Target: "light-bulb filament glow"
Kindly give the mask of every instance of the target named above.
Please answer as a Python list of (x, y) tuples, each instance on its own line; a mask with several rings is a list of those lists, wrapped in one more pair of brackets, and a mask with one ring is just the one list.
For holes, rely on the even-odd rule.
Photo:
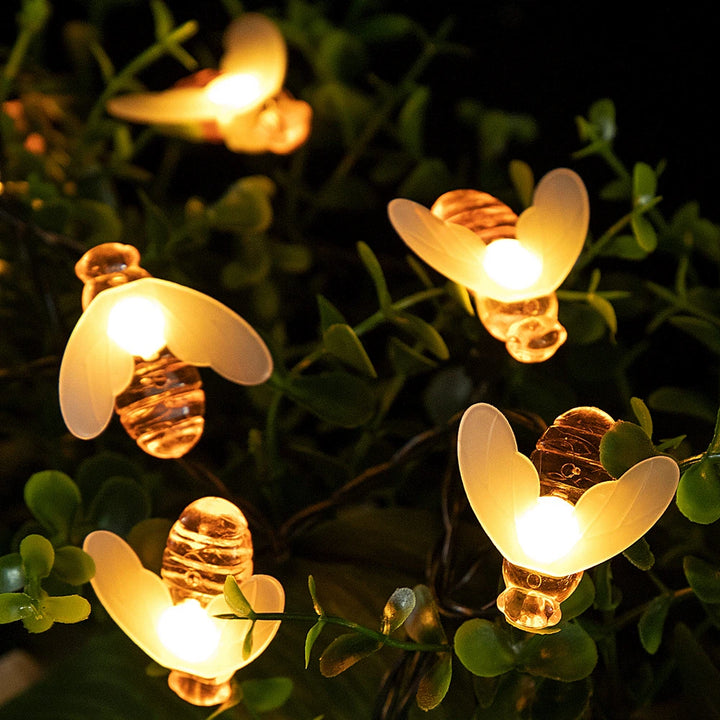
[(531, 558), (542, 563), (552, 562), (564, 556), (576, 543), (580, 537), (580, 531), (574, 512), (574, 506), (560, 497), (548, 495), (539, 498), (536, 504), (516, 520), (517, 536), (523, 551)]
[(160, 617), (157, 626), (157, 631), (161, 641), (166, 648), (180, 658), (188, 662), (202, 662), (210, 658), (218, 650), (220, 639), (220, 630), (198, 601), (193, 599), (187, 599), (177, 605), (167, 608)]
[(258, 78), (254, 75), (246, 73), (229, 73), (220, 75), (209, 83), (206, 88), (208, 98), (214, 103), (224, 108), (235, 111), (240, 111), (256, 104), (261, 98), (261, 87)]
[(165, 332), (165, 319), (162, 307), (156, 302), (150, 299), (141, 297), (127, 297), (118, 301), (109, 313), (107, 333), (110, 338), (128, 353), (149, 360), (166, 345)]
[(492, 242), (487, 246), (483, 261), (484, 268), (488, 276), (499, 285), (512, 290), (520, 290), (531, 287), (540, 277), (542, 270), (542, 259), (527, 249), (518, 241), (514, 239), (499, 239)]

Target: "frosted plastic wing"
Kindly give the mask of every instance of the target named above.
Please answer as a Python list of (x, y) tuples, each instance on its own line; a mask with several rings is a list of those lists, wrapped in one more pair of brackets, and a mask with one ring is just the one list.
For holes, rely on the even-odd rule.
[(59, 399), (62, 415), (69, 430), (76, 436), (83, 439), (93, 438), (102, 432), (112, 417), (115, 397), (126, 388), (131, 381), (134, 369), (134, 359), (115, 344), (108, 341), (105, 330), (109, 313), (114, 303), (113, 290), (107, 290), (97, 296), (81, 316), (69, 339), (62, 359), (59, 376)]
[(450, 279), (480, 293), (484, 283), (489, 281), (482, 268), (482, 262), (486, 247), (485, 243), (468, 228), (441, 220), (425, 207), (415, 202), (405, 199), (393, 199), (388, 206), (388, 215), (393, 226), (408, 247), (433, 268)]
[(183, 361), (198, 366), (209, 366), (225, 378), (233, 382), (246, 385), (258, 384), (267, 380), (273, 370), (273, 360), (266, 345), (254, 329), (241, 317), (226, 306), (207, 295), (181, 285), (154, 278), (144, 278), (128, 284), (124, 287), (155, 299), (164, 307), (166, 318), (166, 339), (169, 350)]
[(541, 563), (528, 557), (517, 540), (516, 519), (537, 501), (539, 494), (539, 478), (530, 460), (518, 452), (512, 430), (503, 415), (494, 406), (478, 403), (467, 410), (461, 422), (458, 440), (458, 455), (461, 474), (471, 506), (491, 541), (511, 563), (557, 577), (571, 574), (598, 564), (621, 552), (643, 536), (659, 519), (673, 498), (679, 479), (679, 467), (672, 458), (660, 456), (649, 458), (632, 467), (617, 480), (601, 483), (586, 491), (575, 506), (574, 512), (580, 531), (579, 539), (566, 555), (550, 562)]
[(487, 535), (504, 556), (513, 563), (522, 565), (527, 559), (518, 541), (514, 521), (535, 504), (539, 496), (540, 488), (537, 471), (529, 459), (517, 451), (515, 436), (505, 416), (492, 405), (481, 403), (472, 406), (466, 410), (461, 421), (458, 438), (458, 460), (463, 483), (471, 506)]
[(262, 102), (277, 94), (281, 89), (285, 77), (287, 64), (287, 47), (283, 36), (275, 23), (261, 13), (245, 13), (231, 23), (226, 30), (224, 37), (225, 54), (221, 60), (220, 68), (223, 73), (244, 74), (251, 74), (259, 80)]
[(545, 295), (557, 289), (568, 275), (581, 251), (586, 238), (589, 220), (589, 203), (586, 188), (581, 178), (569, 168), (559, 168), (546, 174), (537, 185), (533, 198), (533, 204), (519, 216), (516, 228), (517, 238), (525, 246), (543, 259), (543, 272), (533, 288), (537, 296)]
[[(86, 537), (83, 548), (95, 561), (96, 573), (91, 582), (98, 598), (113, 619), (126, 634), (153, 659), (163, 666), (207, 678), (224, 677), (253, 661), (267, 646), (276, 633), (279, 622), (258, 622), (254, 632), (252, 651), (248, 658), (242, 659), (242, 644), (251, 623), (243, 620), (214, 620), (221, 632), (219, 649), (210, 659), (200, 662), (189, 662), (178, 657), (162, 644), (156, 630), (160, 615), (173, 604), (168, 588), (160, 577), (143, 567), (138, 557), (127, 543), (115, 534), (105, 531), (96, 531)], [(258, 575), (238, 583), (256, 612), (282, 612), (284, 605), (284, 592), (280, 583), (269, 576)], [(225, 603), (223, 596), (217, 596), (207, 608), (209, 615), (231, 612)]]
[(214, 120), (218, 113), (218, 106), (208, 98), (205, 88), (195, 87), (177, 87), (158, 92), (134, 93), (118, 96), (108, 101), (107, 106), (108, 112), (118, 118), (132, 122), (152, 124), (170, 124), (188, 122), (197, 122)]

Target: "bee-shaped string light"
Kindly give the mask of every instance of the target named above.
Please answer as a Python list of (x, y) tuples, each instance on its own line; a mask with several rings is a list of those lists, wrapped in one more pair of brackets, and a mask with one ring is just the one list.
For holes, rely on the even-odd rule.
[(639, 462), (615, 481), (599, 462), (599, 441), (614, 421), (598, 408), (580, 407), (561, 415), (540, 438), (532, 460), (519, 453), (513, 431), (503, 414), (493, 406), (481, 403), (471, 406), (462, 417), (458, 440), (458, 460), (463, 483), (471, 506), (485, 532), (503, 556), (503, 576), (507, 586), (496, 602), (510, 623), (526, 630), (540, 630), (557, 624), (561, 618), (560, 603), (572, 594), (580, 581), (583, 571), (620, 553), (642, 537), (661, 517), (675, 494), (679, 478), (679, 466), (670, 456), (654, 456)]
[(153, 278), (138, 264), (140, 256), (135, 247), (118, 243), (106, 243), (90, 249), (75, 266), (76, 274), (85, 284), (82, 297), (84, 311), (69, 339), (62, 360), (59, 377), (59, 397), (62, 414), (69, 431), (83, 439), (93, 438), (104, 430), (116, 410), (125, 429), (144, 451), (159, 458), (178, 458), (188, 452), (199, 440), (204, 428), (205, 397), (197, 366), (209, 366), (225, 378), (238, 384), (253, 385), (266, 381), (273, 369), (272, 358), (263, 340), (246, 321), (226, 306), (204, 294), (178, 284)]
[(111, 99), (107, 105), (108, 112), (118, 118), (139, 123), (154, 124), (204, 141), (223, 142), (234, 152), (288, 154), (305, 142), (311, 129), (312, 110), (308, 103), (293, 98), (283, 87), (287, 66), (287, 49), (285, 41), (277, 25), (264, 15), (257, 13), (245, 13), (231, 23), (224, 34), (224, 51), (218, 71), (205, 69), (181, 81), (174, 87), (160, 92), (128, 94)]
[(531, 363), (547, 360), (567, 338), (567, 332), (557, 319), (558, 304), (555, 292), (571, 270), (584, 244), (589, 220), (589, 205), (586, 189), (580, 177), (569, 169), (559, 168), (545, 175), (535, 189), (532, 205), (518, 217), (509, 207), (492, 196), (475, 190), (457, 190), (441, 195), (430, 209), (407, 199), (395, 199), (389, 203), (388, 212), (392, 224), (405, 243), (429, 265), (455, 282), (466, 287), (474, 296), (480, 320), (492, 335), (505, 343), (510, 355), (520, 362)]

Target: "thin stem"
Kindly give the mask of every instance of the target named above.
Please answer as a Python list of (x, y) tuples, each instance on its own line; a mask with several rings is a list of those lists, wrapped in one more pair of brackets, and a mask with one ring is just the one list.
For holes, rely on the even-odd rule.
[(259, 612), (251, 611), (246, 615), (242, 616), (231, 614), (216, 615), (217, 618), (230, 620), (247, 619), (253, 622), (260, 621), (293, 621), (314, 623), (319, 622), (336, 625), (343, 627), (375, 640), (384, 645), (398, 649), (413, 652), (448, 652), (450, 648), (449, 644), (427, 643), (418, 643), (411, 641), (405, 641), (396, 639), (377, 631), (341, 617), (298, 613), (272, 612)]
[(90, 111), (81, 144), (85, 145), (92, 136), (102, 117), (107, 101), (128, 84), (131, 79), (141, 71), (164, 55), (170, 48), (189, 39), (198, 31), (198, 22), (191, 20), (176, 28), (137, 56), (108, 83)]

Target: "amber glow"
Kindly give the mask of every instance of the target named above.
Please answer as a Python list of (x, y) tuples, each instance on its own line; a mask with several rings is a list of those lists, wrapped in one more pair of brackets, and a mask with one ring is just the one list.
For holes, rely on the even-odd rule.
[(236, 112), (242, 111), (256, 104), (262, 99), (262, 87), (257, 76), (246, 73), (231, 73), (220, 75), (209, 83), (206, 88), (207, 95), (210, 100), (220, 106)]
[(110, 311), (108, 318), (107, 334), (114, 342), (131, 355), (141, 357), (147, 360), (151, 358), (166, 345), (165, 332), (165, 318), (161, 306), (155, 301), (141, 297), (127, 297), (119, 300)]
[(516, 520), (516, 524), (518, 540), (524, 552), (533, 560), (543, 563), (552, 562), (566, 555), (576, 544), (581, 535), (572, 504), (557, 496), (541, 496), (532, 507)]
[(220, 640), (220, 631), (204, 609), (197, 600), (189, 599), (168, 608), (160, 616), (157, 627), (157, 631), (161, 641), (166, 648), (183, 660), (190, 662), (202, 662), (208, 659), (217, 651)]
[(501, 286), (513, 290), (520, 290), (531, 287), (537, 281), (541, 274), (543, 265), (541, 258), (525, 248), (519, 241), (512, 239), (501, 239), (491, 242), (487, 247), (483, 260), (483, 266), (489, 277)]

